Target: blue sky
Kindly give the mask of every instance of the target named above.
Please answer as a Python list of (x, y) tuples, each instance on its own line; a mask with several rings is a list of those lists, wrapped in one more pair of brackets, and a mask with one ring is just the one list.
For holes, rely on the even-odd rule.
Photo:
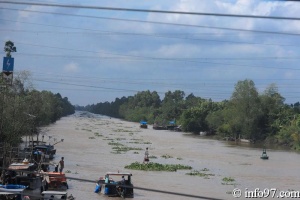
[[(30, 72), (33, 85), (37, 90), (49, 90), (68, 98), (72, 104), (84, 105), (113, 100), (118, 97), (134, 95), (139, 91), (158, 91), (162, 99), (167, 91), (183, 90), (187, 95), (191, 93), (202, 98), (210, 98), (214, 101), (221, 101), (230, 97), (238, 80), (250, 79), (254, 81), (259, 92), (263, 92), (270, 84), (275, 83), (288, 104), (300, 101), (299, 85), (300, 81), (299, 55), (300, 43), (300, 21), (245, 18), (239, 18), (170, 14), (146, 13), (54, 7), (30, 6), (6, 4), (0, 3), (0, 36), (3, 47), (6, 40), (12, 40), (17, 48), (17, 53), (12, 53), (15, 60), (14, 73), (25, 70)], [(150, 1), (136, 0), (101, 1), (91, 0), (82, 1), (74, 0), (65, 1), (51, 0), (30, 0), (34, 2), (144, 9), (181, 11), (188, 12), (198, 12), (291, 17), (299, 17), (300, 9), (300, 3), (294, 2), (251, 0), (168, 0), (162, 1), (154, 0)], [(217, 29), (211, 27), (253, 30), (294, 34), (277, 34)], [(36, 12), (21, 11), (25, 10), (31, 10)]]

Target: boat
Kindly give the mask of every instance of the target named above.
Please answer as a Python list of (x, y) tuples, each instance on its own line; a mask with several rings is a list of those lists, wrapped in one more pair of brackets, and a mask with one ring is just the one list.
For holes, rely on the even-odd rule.
[(156, 130), (167, 130), (167, 127), (162, 123), (155, 122), (153, 125), (153, 129)]
[(167, 130), (173, 130), (177, 127), (176, 122), (176, 120), (172, 120), (174, 121), (170, 121), (168, 125), (166, 126)]
[(13, 178), (16, 184), (24, 185), (29, 189), (34, 190), (40, 188), (42, 179), (41, 178), (37, 173), (36, 168), (37, 170), (37, 166), (35, 163), (31, 163), (26, 159), (24, 159), (22, 163), (13, 163), (9, 165), (8, 170), (9, 171), (15, 171), (14, 176), (10, 176), (10, 178)]
[(270, 158), (267, 156), (266, 149), (263, 149), (262, 156), (260, 158), (264, 160), (266, 160)]
[(56, 199), (66, 199), (73, 200), (75, 199), (72, 194), (68, 196), (67, 192), (65, 191), (44, 191), (41, 193), (42, 197), (43, 200)]
[(1, 185), (0, 183), (0, 192), (15, 193), (21, 193), (28, 187), (24, 185), (11, 184)]
[[(43, 154), (49, 158), (49, 159), (53, 159), (55, 154), (56, 154), (56, 149), (54, 149), (54, 146), (49, 144), (50, 145), (36, 145), (33, 149), (33, 154), (37, 156), (38, 157), (38, 156)], [(39, 160), (39, 158), (37, 158), (35, 159)]]
[[(131, 180), (132, 178), (132, 174), (128, 172), (107, 172), (104, 177), (100, 177), (99, 181), (97, 182), (96, 189), (98, 186), (100, 194), (112, 197), (132, 198), (134, 197), (133, 185)], [(115, 181), (116, 177), (119, 181)]]
[(24, 199), (24, 191), (26, 188), (26, 186), (22, 185), (13, 185), (15, 184), (1, 185), (0, 183), (0, 199)]
[(148, 128), (147, 123), (146, 121), (140, 121), (140, 128), (143, 128), (147, 129)]
[(45, 190), (53, 190), (66, 191), (68, 188), (67, 177), (66, 179), (65, 173), (55, 172), (45, 172), (47, 173), (43, 173), (48, 184), (47, 185), (47, 189)]

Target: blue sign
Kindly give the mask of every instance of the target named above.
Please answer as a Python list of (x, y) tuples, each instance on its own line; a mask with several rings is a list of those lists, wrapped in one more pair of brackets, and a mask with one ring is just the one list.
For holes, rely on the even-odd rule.
[(3, 60), (3, 71), (11, 71), (9, 72), (13, 71), (14, 65), (14, 58), (8, 57), (4, 57)]

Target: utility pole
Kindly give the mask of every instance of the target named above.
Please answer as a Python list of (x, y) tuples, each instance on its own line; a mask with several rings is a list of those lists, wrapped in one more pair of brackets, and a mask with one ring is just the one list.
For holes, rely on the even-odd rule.
[(7, 148), (8, 146), (6, 140), (5, 135), (3, 131), (3, 125), (5, 102), (5, 95), (7, 91), (7, 87), (12, 85), (13, 79), (13, 78), (14, 58), (11, 57), (11, 53), (17, 51), (12, 41), (8, 41), (5, 43), (4, 50), (7, 56), (3, 58), (3, 68), (2, 72), (1, 89), (4, 89), (0, 92), (2, 92), (2, 103), (1, 112), (0, 131), (0, 138), (4, 138), (3, 145), (3, 152), (2, 167), (1, 180), (4, 181), (4, 176), (6, 164), (7, 160), (6, 161), (7, 153)]

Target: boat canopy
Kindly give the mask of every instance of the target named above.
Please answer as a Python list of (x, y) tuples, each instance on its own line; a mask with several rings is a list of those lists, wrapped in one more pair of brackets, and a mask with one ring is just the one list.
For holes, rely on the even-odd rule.
[(175, 119), (174, 121), (170, 121), (169, 124), (173, 125), (177, 124), (176, 123)]
[(125, 176), (132, 176), (132, 174), (128, 172), (107, 172), (106, 175), (122, 176), (124, 175)]
[(26, 164), (22, 163), (13, 163), (7, 168), (10, 170), (28, 170), (35, 165), (33, 164), (35, 163), (30, 163)]

